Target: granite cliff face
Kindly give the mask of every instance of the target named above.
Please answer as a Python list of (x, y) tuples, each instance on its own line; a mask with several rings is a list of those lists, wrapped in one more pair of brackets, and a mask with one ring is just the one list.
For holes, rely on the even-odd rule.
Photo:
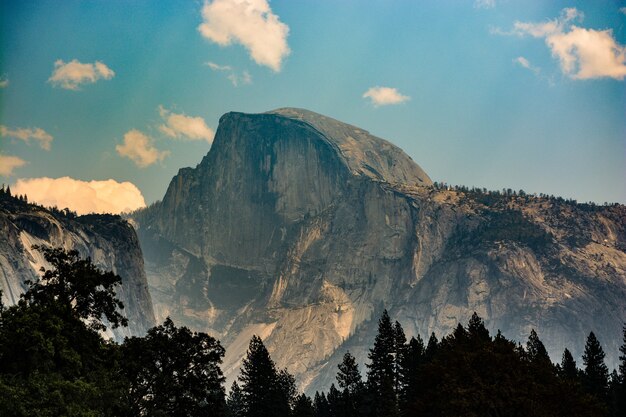
[(589, 331), (595, 331), (613, 362), (626, 313), (626, 210), (624, 206), (594, 207), (565, 202), (558, 199), (433, 188), (430, 178), (399, 148), (363, 130), (305, 110), (281, 109), (263, 114), (228, 113), (221, 118), (212, 149), (197, 167), (181, 169), (171, 182), (163, 201), (133, 215), (142, 246), (157, 319), (169, 316), (181, 323), (216, 334), (228, 349), (223, 368), (227, 376), (234, 377), (252, 333), (262, 336), (279, 366), (285, 366), (298, 377), (302, 389), (328, 389), (344, 350), (350, 349), (363, 364), (374, 337), (377, 318), (384, 307), (400, 321), (409, 335), (445, 334), (477, 310), (491, 330), (501, 329), (506, 336), (523, 341), (534, 327), (556, 360), (566, 346), (579, 356)]
[(2, 300), (5, 305), (15, 304), (26, 289), (25, 281), (38, 279), (40, 267), (51, 268), (40, 252), (32, 249), (33, 245), (60, 247), (78, 250), (82, 257), (91, 257), (93, 263), (103, 270), (112, 271), (122, 276), (122, 285), (117, 290), (118, 297), (122, 300), (125, 307), (122, 313), (129, 319), (129, 327), (107, 330), (108, 335), (119, 339), (132, 335), (142, 335), (155, 324), (152, 303), (148, 288), (143, 262), (143, 257), (136, 234), (131, 225), (118, 216), (108, 215), (88, 215), (76, 217), (68, 212), (55, 212), (8, 197), (2, 197), (0, 201), (0, 279), (2, 292)]

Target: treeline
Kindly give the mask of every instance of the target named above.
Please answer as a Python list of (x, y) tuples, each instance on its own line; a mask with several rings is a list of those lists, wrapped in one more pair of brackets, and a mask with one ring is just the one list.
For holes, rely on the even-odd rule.
[(177, 416), (259, 417), (346, 417), (465, 416), (626, 416), (626, 327), (621, 352), (619, 370), (609, 374), (601, 345), (592, 332), (589, 336), (580, 370), (569, 351), (565, 350), (561, 364), (553, 364), (537, 334), (532, 330), (525, 347), (500, 335), (490, 335), (481, 318), (474, 314), (466, 326), (459, 324), (453, 333), (439, 340), (432, 334), (426, 343), (418, 336), (407, 341), (401, 325), (383, 311), (363, 375), (354, 357), (347, 352), (337, 369), (337, 384), (311, 398), (298, 392), (294, 378), (284, 369), (278, 369), (260, 338), (252, 338), (238, 378), (231, 386), (227, 396), (220, 366), (225, 352), (219, 341), (204, 333), (177, 326), (169, 319), (149, 331), (145, 337), (128, 337), (120, 344), (102, 339), (100, 331), (128, 324), (120, 312), (123, 306), (114, 293), (122, 278), (112, 273), (99, 271), (88, 259), (80, 259), (77, 252), (37, 247), (51, 266), (37, 282), (31, 282), (17, 305), (6, 308), (0, 305), (0, 416)]
[(504, 188), (501, 190), (489, 190), (483, 187), (471, 187), (460, 185), (450, 185), (444, 182), (434, 182), (431, 187), (436, 190), (445, 190), (461, 192), (488, 206), (492, 205), (511, 198), (519, 198), (527, 202), (533, 199), (541, 199), (549, 202), (574, 206), (586, 211), (592, 211), (604, 207), (612, 207), (619, 206), (619, 203), (611, 203), (605, 202), (600, 205), (591, 201), (580, 203), (575, 199), (561, 197), (543, 193), (535, 194), (537, 193), (530, 194), (521, 189), (517, 190), (509, 188)]
[(77, 213), (67, 208), (60, 209), (56, 206), (45, 207), (45, 206), (32, 202), (29, 202), (28, 198), (26, 194), (14, 194), (13, 195), (9, 185), (5, 186), (3, 183), (0, 189), (0, 201), (15, 203), (20, 204), (23, 206), (29, 206), (50, 211), (53, 215), (71, 219), (78, 217)]

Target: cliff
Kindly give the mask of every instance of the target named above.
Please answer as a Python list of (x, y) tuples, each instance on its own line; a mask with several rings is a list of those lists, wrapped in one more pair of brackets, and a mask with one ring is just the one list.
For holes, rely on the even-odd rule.
[(557, 199), (436, 188), (422, 169), (397, 147), (363, 130), (305, 110), (281, 109), (263, 114), (228, 113), (221, 118), (212, 149), (197, 167), (181, 169), (171, 182), (163, 201), (133, 215), (142, 246), (157, 317), (172, 316), (176, 321), (220, 336), (227, 350), (223, 371), (234, 378), (252, 333), (262, 336), (279, 366), (285, 366), (298, 377), (301, 387), (311, 390), (328, 387), (341, 357), (348, 347), (362, 364), (373, 341), (377, 318), (383, 307), (412, 335), (445, 334), (477, 311), (492, 331), (501, 329), (505, 335), (523, 342), (534, 327), (556, 361), (565, 346), (580, 356), (587, 333), (593, 329), (606, 349), (610, 365), (615, 363), (623, 323), (626, 319), (626, 209), (622, 206), (599, 207), (574, 204)]
[(20, 201), (12, 197), (0, 196), (0, 280), (3, 293), (2, 300), (5, 305), (15, 304), (26, 289), (25, 280), (37, 280), (41, 267), (50, 268), (41, 253), (32, 249), (33, 245), (60, 247), (78, 250), (82, 257), (90, 257), (96, 266), (103, 270), (112, 271), (122, 277), (122, 286), (116, 290), (125, 307), (122, 313), (129, 319), (128, 328), (118, 328), (112, 332), (108, 329), (109, 335), (119, 339), (132, 335), (142, 335), (155, 324), (152, 303), (144, 270), (143, 257), (136, 234), (132, 226), (118, 216), (108, 215), (95, 215), (75, 216), (69, 212), (54, 211)]

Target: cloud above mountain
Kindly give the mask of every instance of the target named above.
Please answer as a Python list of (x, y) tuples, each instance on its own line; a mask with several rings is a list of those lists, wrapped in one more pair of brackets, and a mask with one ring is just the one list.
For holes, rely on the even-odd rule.
[(32, 140), (38, 143), (42, 150), (50, 150), (53, 139), (53, 136), (48, 133), (44, 130), (40, 128), (16, 128), (12, 129), (4, 125), (0, 125), (0, 137), (18, 139), (28, 143)]
[(8, 177), (12, 175), (14, 170), (26, 164), (26, 161), (18, 157), (14, 156), (4, 155), (0, 154), (0, 176), (4, 176)]
[(205, 121), (202, 117), (196, 117), (188, 116), (182, 113), (178, 114), (159, 105), (159, 113), (164, 123), (159, 126), (159, 130), (167, 136), (171, 138), (193, 140), (204, 140), (211, 144), (215, 133), (212, 129), (208, 127)]
[(120, 156), (127, 158), (133, 161), (138, 167), (143, 168), (147, 167), (161, 161), (171, 153), (168, 151), (159, 151), (154, 145), (154, 140), (139, 130), (133, 129), (124, 134), (123, 144), (119, 145), (116, 145), (115, 149)]
[(245, 47), (254, 61), (258, 64), (269, 67), (276, 72), (280, 71), (284, 59), (289, 55), (290, 51), (287, 41), (289, 27), (274, 14), (266, 0), (215, 0), (211, 2), (205, 1), (201, 11), (203, 20), (198, 29), (203, 37), (221, 46), (227, 46), (233, 43), (238, 43)]
[(82, 63), (75, 59), (67, 63), (59, 59), (54, 64), (54, 70), (48, 81), (54, 86), (71, 90), (79, 90), (82, 84), (91, 84), (96, 82), (101, 79), (108, 80), (115, 76), (115, 72), (102, 62), (98, 61), (91, 63)]
[(61, 209), (68, 208), (78, 214), (97, 213), (110, 213), (117, 214), (134, 210), (145, 207), (145, 200), (140, 190), (131, 182), (118, 182), (112, 179), (97, 181), (98, 180), (86, 181), (79, 180), (68, 177), (55, 178), (41, 177), (43, 178), (18, 179), (15, 185), (11, 186), (14, 194), (26, 194), (29, 200), (45, 206), (55, 206)]
[(555, 19), (537, 23), (515, 21), (512, 31), (508, 32), (496, 31), (501, 34), (511, 34), (519, 36), (529, 36), (543, 39), (554, 57), (558, 59), (562, 73), (573, 79), (613, 78), (622, 81), (626, 75), (626, 47), (619, 44), (614, 37), (611, 29), (599, 30), (580, 27), (572, 22), (582, 22), (584, 14), (575, 8), (567, 8), (562, 10), (561, 15)]
[(376, 107), (399, 104), (408, 101), (411, 97), (401, 94), (396, 88), (376, 86), (368, 89), (362, 96), (364, 98), (369, 99), (371, 103)]

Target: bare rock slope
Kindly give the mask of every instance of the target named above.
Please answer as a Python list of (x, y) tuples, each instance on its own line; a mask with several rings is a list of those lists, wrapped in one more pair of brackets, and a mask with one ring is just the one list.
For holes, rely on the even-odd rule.
[(378, 314), (386, 307), (411, 335), (446, 334), (477, 310), (491, 330), (501, 329), (506, 336), (523, 341), (534, 327), (556, 360), (566, 346), (579, 356), (590, 329), (597, 333), (611, 361), (615, 361), (622, 323), (626, 318), (626, 209), (622, 206), (595, 207), (554, 199), (433, 187), (428, 175), (399, 148), (363, 130), (302, 109), (281, 109), (263, 114), (228, 113), (222, 117), (212, 148), (196, 168), (182, 168), (172, 181), (162, 201), (134, 215), (142, 245), (157, 318), (172, 316), (176, 321), (217, 335), (227, 347), (225, 373), (233, 378), (252, 334), (262, 335), (279, 366), (286, 366), (306, 389), (328, 389), (341, 356), (349, 348), (363, 364), (373, 340)]
[(121, 312), (129, 319), (129, 327), (119, 328), (108, 334), (119, 339), (125, 336), (142, 335), (155, 324), (152, 303), (145, 274), (142, 254), (136, 234), (132, 226), (118, 216), (108, 215), (89, 215), (77, 217), (68, 212), (55, 212), (2, 195), (0, 199), (0, 279), (2, 292), (2, 300), (5, 305), (15, 304), (26, 289), (25, 280), (37, 280), (41, 267), (50, 268), (40, 252), (32, 249), (32, 245), (59, 247), (78, 250), (82, 257), (90, 257), (96, 266), (106, 271), (112, 271), (122, 276), (122, 285), (116, 292), (126, 308)]

